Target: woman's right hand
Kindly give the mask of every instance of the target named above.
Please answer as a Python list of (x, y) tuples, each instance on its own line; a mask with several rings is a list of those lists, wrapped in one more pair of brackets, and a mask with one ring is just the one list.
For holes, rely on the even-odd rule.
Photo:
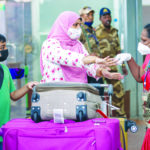
[(124, 61), (127, 61), (131, 60), (132, 57), (130, 53), (119, 53), (121, 54), (117, 54), (115, 58), (116, 61), (117, 59), (117, 65), (122, 65)]
[(96, 71), (96, 76), (100, 77), (104, 76), (103, 77), (110, 79), (113, 79), (120, 80), (124, 78), (124, 76), (119, 73), (114, 72), (110, 72), (110, 68), (106, 67), (107, 68), (98, 68)]

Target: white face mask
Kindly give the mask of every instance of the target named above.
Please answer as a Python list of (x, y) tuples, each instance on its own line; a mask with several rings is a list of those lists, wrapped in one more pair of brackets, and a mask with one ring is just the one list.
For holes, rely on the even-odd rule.
[(70, 38), (74, 40), (78, 39), (80, 36), (82, 31), (81, 28), (76, 29), (74, 28), (69, 28), (69, 29), (67, 33)]
[(140, 55), (145, 55), (150, 54), (150, 48), (149, 47), (145, 45), (140, 42), (139, 41), (138, 47), (138, 51), (142, 54)]

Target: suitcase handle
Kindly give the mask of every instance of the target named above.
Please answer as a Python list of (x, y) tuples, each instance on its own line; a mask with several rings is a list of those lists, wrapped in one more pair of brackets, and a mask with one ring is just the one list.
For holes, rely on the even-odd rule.
[(107, 118), (109, 117), (107, 116), (99, 109), (97, 109), (96, 112), (98, 112), (102, 117)]
[(88, 83), (94, 87), (101, 88), (99, 87), (104, 87), (108, 88), (109, 86), (109, 84), (105, 84), (93, 83)]
[(96, 88), (100, 88), (105, 87), (103, 88), (108, 88), (108, 95), (112, 95), (113, 93), (113, 88), (112, 84), (106, 84), (92, 83), (88, 83), (91, 85)]
[[(64, 122), (64, 124), (75, 123), (75, 121), (73, 120), (65, 119)], [(54, 122), (53, 118), (52, 120), (50, 120), (51, 123), (55, 123)]]

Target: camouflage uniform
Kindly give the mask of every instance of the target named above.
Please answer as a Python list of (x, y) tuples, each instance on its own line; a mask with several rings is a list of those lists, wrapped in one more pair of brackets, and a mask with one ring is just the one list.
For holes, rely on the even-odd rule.
[[(96, 29), (96, 35), (100, 43), (100, 51), (102, 58), (106, 57), (107, 56), (114, 57), (119, 53), (121, 49), (120, 48), (120, 44), (118, 34), (118, 30), (112, 27), (111, 27), (110, 31), (106, 30), (103, 24), (100, 24)], [(105, 79), (108, 84), (112, 84), (113, 86), (114, 93), (112, 97), (112, 104), (115, 106), (120, 108), (116, 115), (119, 116), (124, 116), (125, 118), (124, 103), (124, 91), (122, 83), (118, 80), (114, 80), (106, 79), (105, 77)], [(118, 72), (117, 66), (113, 66), (112, 68), (111, 66), (111, 72)]]
[[(94, 28), (90, 27), (86, 26), (88, 25), (82, 24), (81, 29), (82, 27), (82, 33), (79, 40), (80, 40), (87, 50), (89, 54), (94, 53), (98, 56), (100, 56), (99, 50), (100, 52), (99, 42), (97, 38), (96, 39), (96, 34)], [(88, 83), (99, 83), (103, 84), (103, 80), (101, 77), (97, 82), (96, 79), (88, 76)], [(104, 95), (104, 88), (99, 88), (99, 91), (100, 95)], [(88, 41), (87, 39), (88, 37)]]
[[(82, 29), (82, 33), (79, 40), (82, 42), (89, 53), (89, 54), (94, 53), (96, 53), (99, 57), (100, 55), (99, 50), (100, 52), (99, 42), (97, 38), (96, 39), (96, 34), (94, 28), (90, 27), (87, 27), (89, 26), (83, 24), (81, 27)], [(89, 45), (87, 40), (86, 38), (87, 35), (89, 41)]]

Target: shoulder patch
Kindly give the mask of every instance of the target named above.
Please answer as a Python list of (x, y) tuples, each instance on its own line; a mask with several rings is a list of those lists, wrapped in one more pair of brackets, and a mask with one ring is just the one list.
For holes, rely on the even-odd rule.
[(100, 26), (99, 25), (95, 27), (95, 30), (99, 30)]

